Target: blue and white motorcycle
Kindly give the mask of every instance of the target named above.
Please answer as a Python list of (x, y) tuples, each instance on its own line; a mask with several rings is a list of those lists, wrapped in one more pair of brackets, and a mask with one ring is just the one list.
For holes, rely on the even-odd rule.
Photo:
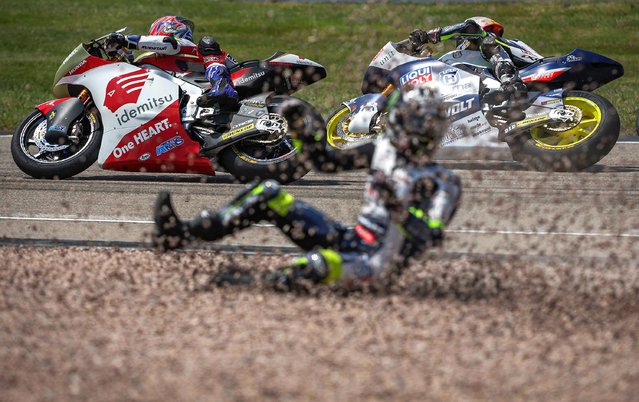
[[(518, 115), (514, 120), (506, 113), (495, 113), (495, 104), (489, 98), (501, 85), (492, 73), (491, 66), (476, 50), (453, 50), (436, 59), (429, 48), (413, 49), (408, 39), (398, 43), (388, 42), (371, 61), (365, 75), (362, 88), (364, 95), (343, 103), (327, 120), (327, 141), (333, 148), (344, 149), (370, 141), (384, 130), (386, 96), (398, 87), (420, 85), (436, 87), (447, 102), (451, 125), (441, 144), (444, 150), (448, 147), (478, 149), (498, 142), (507, 143), (514, 160), (522, 162), (537, 170), (567, 171), (582, 170), (598, 162), (613, 148), (619, 135), (620, 127), (618, 113), (609, 101), (591, 91), (623, 75), (624, 70), (620, 63), (589, 51), (576, 49), (564, 56), (545, 58), (541, 57), (520, 69), (520, 76), (529, 88), (528, 99), (518, 105)], [(535, 51), (522, 44), (522, 51), (530, 53)]]

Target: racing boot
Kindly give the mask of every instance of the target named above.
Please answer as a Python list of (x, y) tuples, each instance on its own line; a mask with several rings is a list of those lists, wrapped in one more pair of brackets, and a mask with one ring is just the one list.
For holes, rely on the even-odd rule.
[(320, 249), (320, 250), (307, 253), (306, 256), (297, 259), (292, 265), (280, 270), (272, 272), (266, 275), (265, 280), (274, 290), (283, 292), (292, 291), (306, 293), (315, 285), (320, 284), (329, 284), (337, 281), (342, 276), (342, 261), (341, 257), (337, 252), (327, 249)]
[(171, 200), (170, 193), (166, 191), (161, 191), (158, 196), (154, 208), (154, 217), (155, 227), (152, 233), (152, 241), (156, 248), (161, 251), (166, 251), (181, 248), (190, 243), (190, 235), (188, 226), (179, 219), (172, 205)]

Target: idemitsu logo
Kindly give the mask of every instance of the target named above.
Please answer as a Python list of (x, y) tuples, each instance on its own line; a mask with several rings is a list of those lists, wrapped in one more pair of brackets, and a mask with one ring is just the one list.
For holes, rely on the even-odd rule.
[(135, 103), (137, 102), (146, 79), (148, 76), (148, 72), (144, 71), (136, 71), (113, 78), (108, 84), (106, 90), (106, 97), (103, 105), (113, 112), (114, 112), (122, 106), (129, 103)]

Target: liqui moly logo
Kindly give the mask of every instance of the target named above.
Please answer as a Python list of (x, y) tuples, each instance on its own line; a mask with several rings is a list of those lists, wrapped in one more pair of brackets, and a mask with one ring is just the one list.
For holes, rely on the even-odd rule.
[(114, 112), (124, 105), (130, 103), (137, 103), (142, 89), (148, 76), (148, 72), (143, 70), (139, 71), (136, 71), (116, 77), (110, 80), (106, 89), (106, 95), (104, 103), (105, 107)]
[(413, 85), (417, 86), (432, 81), (433, 77), (431, 67), (427, 66), (410, 72), (400, 77), (400, 86)]

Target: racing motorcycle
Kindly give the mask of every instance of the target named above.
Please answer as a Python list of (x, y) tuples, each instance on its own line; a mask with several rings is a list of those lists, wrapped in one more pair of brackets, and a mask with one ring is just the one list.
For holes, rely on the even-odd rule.
[[(612, 149), (619, 135), (620, 125), (618, 114), (609, 101), (591, 91), (623, 75), (623, 67), (618, 62), (589, 51), (578, 49), (559, 57), (540, 58), (520, 68), (520, 76), (529, 89), (528, 98), (517, 105), (517, 110), (504, 110), (497, 114), (493, 96), (500, 93), (500, 83), (491, 72), (491, 64), (482, 57), (479, 51), (465, 50), (454, 50), (438, 58), (432, 57), (432, 50), (425, 45), (415, 47), (408, 39), (397, 43), (388, 42), (371, 61), (365, 75), (362, 90), (364, 95), (345, 102), (327, 118), (327, 141), (333, 148), (344, 149), (369, 141), (384, 131), (386, 97), (396, 88), (411, 85), (435, 86), (446, 101), (451, 124), (442, 142), (442, 147), (474, 149), (497, 142), (507, 142), (514, 160), (522, 162), (537, 170), (571, 171), (584, 169), (598, 162)], [(534, 51), (521, 42), (521, 53), (530, 55)]]
[[(256, 178), (273, 178), (285, 183), (295, 180), (308, 172), (299, 159), (285, 119), (277, 112), (292, 92), (326, 77), (326, 69), (316, 62), (293, 54), (278, 52), (264, 60), (245, 61), (231, 69), (231, 78), (240, 97), (240, 108), (232, 112), (224, 111), (218, 104), (206, 108), (198, 107), (196, 101), (210, 85), (204, 74), (204, 68), (197, 55), (163, 56), (155, 54), (143, 54), (133, 61), (131, 52), (121, 48), (117, 53), (109, 51), (106, 35), (78, 46), (65, 58), (55, 75), (53, 93), (56, 98), (38, 105), (23, 121), (12, 138), (11, 149), (14, 160), (21, 170), (35, 178), (67, 178), (80, 173), (97, 161), (102, 169), (128, 171), (215, 174), (214, 166), (220, 166), (243, 183)], [(205, 155), (200, 154), (200, 143), (204, 135), (215, 135), (216, 145)]]

